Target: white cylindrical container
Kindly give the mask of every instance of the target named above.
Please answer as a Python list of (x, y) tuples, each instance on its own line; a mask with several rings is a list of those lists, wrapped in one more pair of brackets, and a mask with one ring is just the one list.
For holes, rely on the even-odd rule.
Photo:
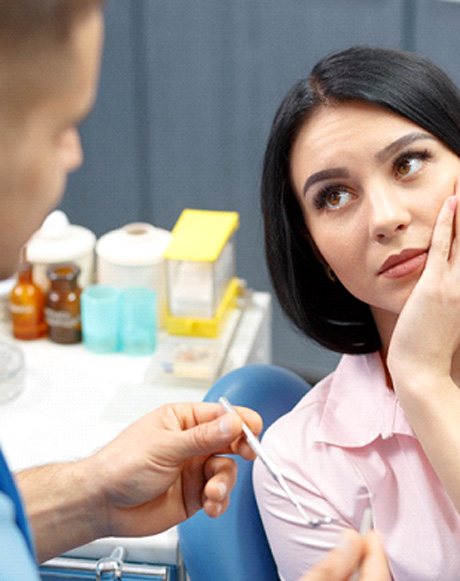
[(49, 282), (46, 274), (47, 268), (51, 265), (66, 262), (73, 262), (77, 264), (81, 271), (78, 281), (82, 288), (94, 282), (94, 251), (96, 243), (96, 236), (92, 231), (82, 226), (70, 224), (65, 213), (57, 209), (47, 217), (42, 226), (31, 238), (27, 246), (27, 258), (34, 266), (34, 280), (42, 287), (45, 292), (49, 289)]
[(114, 286), (121, 288), (143, 287), (155, 290), (157, 294), (158, 314), (159, 327), (164, 327), (164, 313), (166, 302), (166, 287), (163, 256), (171, 236), (171, 232), (155, 227), (149, 223), (130, 223), (121, 228), (107, 233), (98, 240), (96, 245), (97, 265), (97, 283)]

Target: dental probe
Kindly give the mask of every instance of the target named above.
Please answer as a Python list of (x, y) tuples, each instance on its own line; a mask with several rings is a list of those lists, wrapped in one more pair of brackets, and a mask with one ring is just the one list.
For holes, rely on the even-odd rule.
[(372, 512), (370, 507), (367, 507), (364, 511), (360, 527), (359, 534), (363, 536), (367, 534), (369, 531), (373, 529), (373, 521)]
[[(364, 509), (363, 514), (360, 525), (359, 532), (360, 536), (365, 536), (369, 531), (373, 529), (373, 519), (371, 506), (369, 506)], [(350, 578), (350, 581), (358, 581), (360, 576), (360, 572), (359, 567), (352, 575)], [(367, 494), (357, 496), (358, 499), (362, 498), (366, 498), (371, 499), (371, 493), (365, 493)]]
[[(334, 520), (329, 516), (324, 516), (321, 518), (313, 519), (308, 516), (302, 507), (299, 501), (288, 485), (285, 479), (276, 465), (271, 459), (256, 436), (252, 432), (245, 422), (242, 420), (242, 428), (247, 440), (248, 444), (255, 453), (261, 460), (267, 468), (270, 473), (283, 490), (288, 498), (295, 506), (301, 515), (310, 527), (315, 528), (325, 524), (330, 524)], [(226, 398), (222, 396), (218, 400), (225, 411), (234, 414), (239, 415), (235, 409)]]

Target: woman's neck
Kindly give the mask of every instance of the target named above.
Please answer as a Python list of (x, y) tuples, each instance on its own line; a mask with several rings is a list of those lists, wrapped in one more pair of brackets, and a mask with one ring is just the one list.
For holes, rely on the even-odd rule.
[(371, 306), (371, 309), (381, 342), (381, 351), (382, 360), (385, 364), (392, 335), (398, 319), (398, 315), (384, 310), (373, 308)]

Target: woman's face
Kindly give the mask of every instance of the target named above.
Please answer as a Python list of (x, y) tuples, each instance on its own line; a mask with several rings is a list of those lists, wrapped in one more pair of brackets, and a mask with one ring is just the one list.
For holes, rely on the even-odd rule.
[(460, 159), (430, 133), (408, 120), (380, 107), (359, 102), (319, 108), (302, 128), (294, 144), (291, 156), (291, 179), (310, 234), (325, 261), (349, 292), (369, 305), (377, 318), (388, 313), (398, 315), (424, 268), (436, 218), (444, 200), (453, 193), (460, 170)]

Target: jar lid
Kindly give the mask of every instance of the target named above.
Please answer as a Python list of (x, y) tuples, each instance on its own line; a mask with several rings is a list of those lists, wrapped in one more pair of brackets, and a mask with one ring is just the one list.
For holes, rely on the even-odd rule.
[(96, 241), (96, 235), (88, 229), (82, 226), (70, 224), (65, 213), (57, 209), (47, 217), (40, 228), (32, 237), (27, 246), (27, 256), (29, 261), (33, 263), (50, 263), (63, 262), (75, 260), (93, 251)]
[(150, 224), (141, 222), (137, 223), (130, 223), (119, 229), (109, 232), (101, 237), (98, 241), (96, 247), (96, 252), (98, 257), (112, 264), (122, 266), (139, 266), (148, 265), (162, 260), (165, 251), (170, 241), (171, 233), (166, 230), (157, 228)]

